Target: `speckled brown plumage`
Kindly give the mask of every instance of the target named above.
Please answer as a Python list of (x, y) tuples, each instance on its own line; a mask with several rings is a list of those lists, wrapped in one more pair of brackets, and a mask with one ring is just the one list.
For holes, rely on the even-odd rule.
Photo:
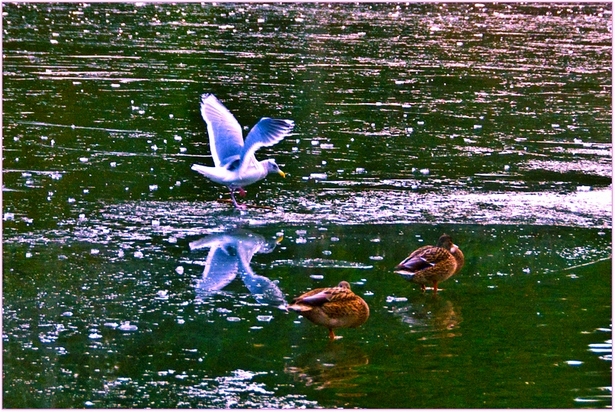
[(438, 283), (444, 281), (460, 271), (464, 264), (465, 260), (462, 252), (457, 245), (453, 243), (451, 237), (444, 233), (439, 239), (436, 246), (425, 246), (418, 249), (411, 253), (406, 259), (396, 266), (395, 271), (407, 280), (421, 285), (421, 289), (424, 291), (427, 284), (433, 283), (434, 293), (437, 293)]
[(369, 308), (366, 302), (359, 296), (353, 293), (348, 282), (342, 280), (337, 287), (321, 288), (312, 290), (294, 299), (287, 308), (297, 312), (315, 324), (327, 327), (329, 330), (329, 336), (331, 340), (335, 339), (334, 329), (345, 327), (357, 327), (365, 323), (369, 316)]

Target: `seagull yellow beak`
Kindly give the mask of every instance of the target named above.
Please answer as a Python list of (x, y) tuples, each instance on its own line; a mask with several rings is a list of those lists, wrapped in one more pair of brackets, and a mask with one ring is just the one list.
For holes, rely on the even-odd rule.
[(278, 172), (280, 176), (282, 176), (284, 179), (286, 176), (286, 174), (281, 170), (278, 171)]

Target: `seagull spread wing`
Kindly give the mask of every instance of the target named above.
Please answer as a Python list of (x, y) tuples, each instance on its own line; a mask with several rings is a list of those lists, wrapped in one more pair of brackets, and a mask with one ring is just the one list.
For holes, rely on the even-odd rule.
[(201, 115), (206, 123), (209, 137), (211, 153), (216, 167), (225, 167), (239, 158), (242, 152), (244, 145), (241, 127), (239, 123), (227, 108), (212, 94), (206, 93), (201, 96)]
[(241, 153), (240, 164), (240, 168), (244, 168), (249, 167), (254, 160), (254, 153), (261, 147), (274, 145), (280, 141), (289, 134), (294, 126), (294, 122), (290, 120), (279, 119), (275, 119), (264, 117), (251, 129), (246, 138), (245, 144)]

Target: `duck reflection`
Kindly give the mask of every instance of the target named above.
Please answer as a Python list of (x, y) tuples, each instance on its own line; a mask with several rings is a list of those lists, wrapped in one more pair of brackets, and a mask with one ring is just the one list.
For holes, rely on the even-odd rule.
[(416, 328), (435, 331), (443, 333), (443, 337), (452, 337), (460, 334), (458, 329), (462, 319), (459, 308), (456, 308), (450, 300), (442, 299), (437, 296), (423, 296), (413, 301), (410, 305), (396, 307), (392, 308), (392, 313), (396, 316), (400, 318), (402, 322)]
[(189, 244), (191, 251), (209, 248), (209, 252), (206, 260), (202, 278), (197, 281), (195, 286), (197, 299), (203, 299), (215, 292), (223, 289), (239, 275), (247, 288), (258, 302), (285, 308), (286, 304), (284, 295), (275, 282), (263, 276), (253, 273), (250, 263), (255, 253), (271, 253), (283, 238), (267, 240), (262, 236), (243, 229), (226, 233), (209, 235)]
[(353, 381), (361, 376), (361, 366), (369, 364), (369, 359), (359, 346), (328, 345), (327, 350), (320, 349), (300, 354), (296, 359), (293, 365), (285, 365), (284, 372), (291, 375), (295, 381), (301, 382), (318, 390), (329, 388), (346, 389), (339, 392), (339, 396), (366, 396), (361, 390), (358, 382)]

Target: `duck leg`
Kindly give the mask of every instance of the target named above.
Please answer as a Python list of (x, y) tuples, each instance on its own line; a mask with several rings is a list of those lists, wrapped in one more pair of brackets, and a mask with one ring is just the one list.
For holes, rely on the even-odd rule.
[(335, 336), (334, 332), (332, 328), (330, 328), (329, 331), (329, 337), (331, 341), (335, 340)]
[(438, 282), (436, 281), (434, 281), (434, 295), (438, 294), (437, 293), (438, 287)]
[(426, 290), (426, 286), (423, 284), (419, 285), (421, 286), (421, 291), (424, 293)]

